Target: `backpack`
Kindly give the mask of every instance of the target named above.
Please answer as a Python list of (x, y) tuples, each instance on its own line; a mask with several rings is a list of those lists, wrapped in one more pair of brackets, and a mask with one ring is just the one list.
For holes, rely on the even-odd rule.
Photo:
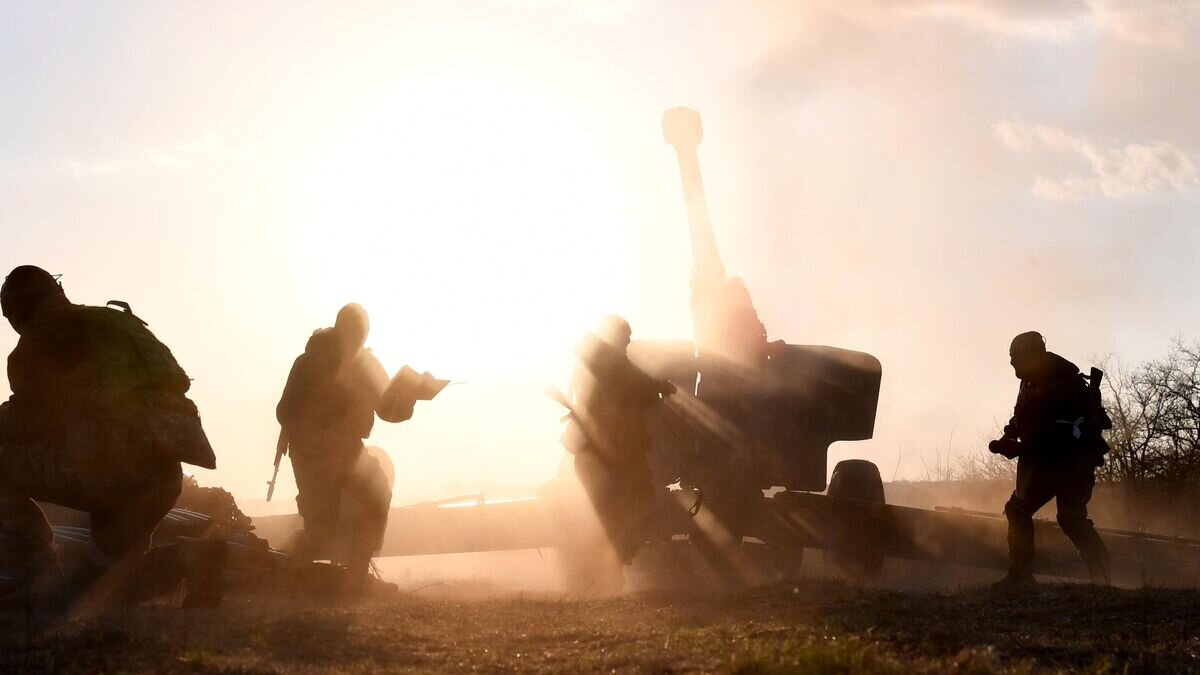
[(1103, 456), (1109, 452), (1110, 446), (1103, 437), (1102, 432), (1111, 429), (1113, 425), (1111, 418), (1104, 407), (1101, 386), (1104, 375), (1103, 371), (1091, 366), (1089, 376), (1079, 375), (1084, 380), (1087, 392), (1089, 426), (1092, 430), (1091, 439), (1099, 466), (1103, 463)]
[[(99, 317), (127, 339), (131, 344), (136, 360), (142, 387), (151, 391), (183, 395), (189, 390), (191, 381), (166, 345), (161, 342), (148, 328), (148, 324), (132, 312), (130, 305), (123, 301), (112, 300), (108, 302), (104, 308), (97, 308)], [(118, 307), (119, 311), (110, 307)]]
[[(152, 412), (147, 413), (147, 431), (156, 454), (178, 461), (210, 469), (216, 469), (216, 456), (200, 423), (198, 412), (194, 404), (184, 396), (190, 387), (190, 380), (169, 349), (147, 328), (147, 323), (133, 313), (128, 303), (121, 301), (109, 301), (104, 308), (97, 308), (100, 317), (109, 322), (132, 343), (135, 364), (141, 371), (141, 386), (144, 392), (152, 395), (155, 401)], [(119, 307), (121, 311), (110, 309), (109, 306)]]

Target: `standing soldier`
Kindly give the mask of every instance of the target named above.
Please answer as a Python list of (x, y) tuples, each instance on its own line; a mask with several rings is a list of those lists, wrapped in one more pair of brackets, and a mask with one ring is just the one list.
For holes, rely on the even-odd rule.
[[(19, 266), (7, 276), (0, 291), (3, 314), (21, 338), (7, 361), (11, 397), (0, 409), (0, 552), (20, 573), (17, 581), (27, 588), (60, 576), (51, 530), (35, 498), (90, 513), (91, 541), (87, 565), (69, 580), (61, 599), (69, 603), (76, 593), (91, 589), (105, 600), (130, 600), (133, 579), (145, 579), (145, 572), (156, 565), (143, 565), (156, 525), (174, 505), (181, 489), (181, 462), (215, 469), (215, 456), (201, 426), (196, 406), (185, 396), (191, 382), (169, 350), (123, 302), (109, 302), (123, 310), (71, 304), (56, 277), (35, 266)], [(209, 546), (209, 578), (189, 580), (189, 604), (214, 604), (220, 600), (219, 578), (224, 546)]]
[[(376, 414), (386, 421), (399, 422), (411, 418), (420, 383), (392, 387), (381, 363), (364, 345), (370, 328), (367, 313), (360, 305), (351, 303), (339, 310), (334, 327), (315, 331), (291, 369), (276, 411), (298, 486), (297, 507), (305, 525), (292, 553), (301, 559), (337, 558), (344, 549), (350, 576), (345, 590), (352, 594), (360, 593), (367, 579), (371, 558), (382, 545), (391, 501), (390, 483), (378, 459), (367, 452), (362, 441), (370, 435)], [(338, 539), (344, 499), (354, 499), (348, 511), (356, 514), (346, 543)], [(397, 378), (398, 383), (413, 370), (405, 368)]]
[(571, 421), (564, 434), (564, 447), (574, 455), (575, 471), (600, 521), (606, 536), (621, 563), (628, 566), (648, 535), (654, 516), (656, 498), (652, 471), (648, 459), (652, 440), (647, 424), (647, 412), (676, 389), (670, 382), (654, 380), (631, 363), (626, 353), (631, 337), (630, 325), (619, 316), (611, 315), (604, 318), (596, 334), (587, 334), (576, 349), (579, 361), (571, 381)]
[(1095, 469), (1102, 465), (1106, 446), (1100, 434), (1101, 421), (1087, 387), (1078, 368), (1062, 357), (1046, 350), (1044, 338), (1038, 332), (1026, 332), (1015, 337), (1010, 346), (1011, 364), (1021, 383), (1013, 417), (1005, 428), (1002, 438), (989, 444), (990, 451), (1018, 461), (1015, 491), (1003, 509), (1009, 522), (1010, 571), (1002, 583), (1011, 584), (1033, 583), (1034, 541), (1033, 515), (1052, 498), (1057, 498), (1057, 522), (1076, 547), (1094, 582), (1109, 582), (1111, 562), (1107, 549), (1087, 516), (1087, 507), (1095, 482)]

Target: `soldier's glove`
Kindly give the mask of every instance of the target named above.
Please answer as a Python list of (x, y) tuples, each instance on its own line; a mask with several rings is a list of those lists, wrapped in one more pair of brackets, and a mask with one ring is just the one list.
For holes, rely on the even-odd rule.
[(1000, 439), (991, 441), (988, 446), (990, 452), (1001, 455), (1009, 459), (1014, 459), (1018, 457), (1021, 449), (1019, 441), (1009, 438), (1002, 438)]

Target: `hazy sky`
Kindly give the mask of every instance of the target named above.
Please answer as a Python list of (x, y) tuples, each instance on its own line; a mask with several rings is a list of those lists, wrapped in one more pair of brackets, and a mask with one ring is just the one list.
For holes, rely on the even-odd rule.
[[(1200, 337), (1200, 2), (867, 1), (803, 2), (464, 0), (457, 2), (0, 3), (0, 268), (32, 262), (59, 274), (76, 303), (127, 299), (186, 368), (221, 467), (197, 477), (253, 499), (264, 492), (277, 432), (272, 412), (288, 369), (313, 329), (330, 324), (339, 305), (357, 299), (372, 313), (371, 345), (390, 371), (405, 363), (462, 381), (401, 426), (379, 424), (373, 441), (387, 448), (398, 466), (397, 503), (442, 491), (449, 482), (535, 485), (551, 475), (559, 460), (557, 408), (540, 392), (569, 374), (573, 343), (601, 314), (625, 313), (637, 337), (688, 338), (689, 247), (676, 166), (658, 128), (662, 109), (685, 104), (703, 112), (706, 134), (701, 155), (718, 241), (730, 272), (744, 276), (772, 338), (870, 351), (884, 366), (875, 440), (835, 446), (830, 460), (855, 456), (877, 461), (886, 477), (921, 477), (939, 454), (967, 452), (1009, 415), (1016, 388), (1005, 350), (1017, 331), (1040, 329), (1053, 349), (1086, 367), (1092, 355), (1114, 354), (1131, 363), (1163, 352), (1174, 335)], [(286, 468), (276, 501), (287, 504), (295, 490)], [(10, 350), (17, 336), (0, 330), (0, 348)]]

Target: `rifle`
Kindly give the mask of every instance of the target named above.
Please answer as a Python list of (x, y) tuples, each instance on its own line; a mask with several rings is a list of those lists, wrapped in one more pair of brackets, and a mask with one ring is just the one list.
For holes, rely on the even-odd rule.
[(1101, 385), (1105, 373), (1096, 367), (1091, 367), (1088, 378), (1090, 402), (1094, 416), (1096, 417), (1096, 422), (1100, 430), (1107, 430), (1112, 429), (1113, 424), (1111, 419), (1104, 407)]
[[(568, 412), (560, 418), (560, 422), (574, 421), (585, 440), (596, 443), (603, 438), (591, 419), (581, 414), (574, 405), (563, 393), (558, 387), (552, 385), (542, 392), (548, 397), (564, 407)], [(566, 438), (566, 433), (564, 433), (563, 442), (564, 448), (572, 454), (576, 454), (576, 448), (574, 443)]]
[(268, 489), (266, 499), (269, 503), (273, 495), (282, 458), (287, 452), (289, 442), (289, 438), (285, 428), (281, 428), (277, 442), (273, 474), (271, 479), (268, 483)]
[[(560, 418), (560, 422), (574, 421), (583, 434), (589, 441), (598, 445), (603, 443), (605, 437), (597, 426), (594, 420), (585, 414), (556, 386), (551, 385), (543, 391), (546, 396), (565, 408), (568, 412)], [(647, 381), (653, 383), (659, 393), (665, 396), (678, 392), (676, 386), (667, 379), (657, 380), (647, 377)], [(566, 449), (574, 455), (576, 451), (570, 447), (568, 443), (564, 442)]]

